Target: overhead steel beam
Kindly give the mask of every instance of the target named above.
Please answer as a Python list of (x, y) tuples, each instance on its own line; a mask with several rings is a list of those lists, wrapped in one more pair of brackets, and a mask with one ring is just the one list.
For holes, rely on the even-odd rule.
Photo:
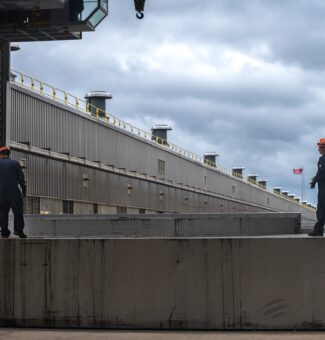
[(6, 145), (9, 141), (9, 131), (10, 115), (9, 110), (10, 106), (8, 98), (10, 93), (9, 89), (10, 83), (10, 42), (0, 42), (0, 146)]

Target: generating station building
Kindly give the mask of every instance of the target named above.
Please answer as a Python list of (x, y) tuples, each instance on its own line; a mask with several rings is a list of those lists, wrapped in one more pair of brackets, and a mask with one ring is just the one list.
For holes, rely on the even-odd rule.
[(19, 161), (24, 169), (28, 186), (26, 205), (26, 214), (78, 214), (173, 213), (267, 212), (300, 212), (305, 221), (313, 221), (315, 217), (315, 208), (277, 188), (270, 190), (266, 188), (266, 181), (258, 181), (256, 176), (243, 177), (242, 168), (235, 168), (231, 171), (223, 168), (215, 162), (216, 155), (211, 153), (201, 157), (179, 147), (167, 140), (168, 126), (155, 126), (150, 134), (124, 122), (106, 112), (105, 101), (110, 95), (104, 92), (89, 93), (83, 101), (68, 93), (18, 72), (12, 71), (8, 102), (10, 103), (10, 129), (9, 138), (13, 158)]

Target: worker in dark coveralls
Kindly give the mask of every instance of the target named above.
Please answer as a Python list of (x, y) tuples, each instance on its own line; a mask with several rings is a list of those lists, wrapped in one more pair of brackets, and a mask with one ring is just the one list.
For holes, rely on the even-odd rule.
[[(21, 238), (27, 238), (23, 231), (24, 227), (23, 206), (23, 199), (26, 195), (26, 189), (25, 178), (19, 162), (10, 159), (10, 150), (7, 146), (0, 149), (0, 218), (1, 236), (5, 238), (10, 237), (10, 232), (8, 228), (8, 217), (10, 209), (12, 209), (14, 216), (14, 234), (19, 236)], [(20, 185), (21, 191), (19, 188)]]
[(317, 221), (312, 232), (307, 235), (312, 236), (323, 236), (325, 220), (325, 138), (321, 138), (318, 144), (318, 149), (321, 156), (318, 162), (318, 170), (316, 176), (311, 179), (310, 185), (312, 189), (315, 188), (316, 182), (318, 185), (318, 202), (316, 215), (317, 217)]

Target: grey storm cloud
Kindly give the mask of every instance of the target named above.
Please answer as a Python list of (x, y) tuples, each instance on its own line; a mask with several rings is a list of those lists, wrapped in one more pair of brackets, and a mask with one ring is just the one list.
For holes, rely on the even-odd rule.
[[(172, 6), (172, 1), (165, 1), (156, 6), (156, 10), (164, 15), (159, 22), (162, 28), (168, 22), (175, 35), (179, 35), (184, 39), (209, 41), (213, 39), (230, 45), (234, 44), (240, 48), (247, 49), (254, 49), (257, 43), (262, 42), (267, 44), (273, 52), (273, 59), (288, 63), (298, 64), (304, 67), (323, 69), (325, 64), (323, 56), (325, 39), (323, 21), (325, 10), (325, 3), (320, 0), (288, 0), (282, 1), (262, 0), (248, 0), (238, 1), (234, 0), (224, 1), (209, 1), (177, 1), (177, 5)], [(178, 21), (179, 16), (184, 17)], [(170, 11), (170, 7), (175, 9)]]
[[(300, 189), (299, 176), (292, 176), (292, 168), (304, 166), (307, 179), (313, 175), (318, 155), (315, 146), (318, 139), (325, 136), (324, 116), (325, 98), (325, 29), (324, 25), (325, 5), (324, 0), (201, 0), (146, 0), (145, 20), (137, 21), (132, 0), (112, 1), (110, 5), (110, 14), (94, 33), (86, 33), (81, 41), (34, 43), (21, 44), (22, 50), (13, 54), (13, 67), (81, 97), (90, 90), (107, 90), (113, 93), (113, 99), (108, 106), (110, 112), (147, 130), (154, 124), (166, 122), (174, 127), (170, 137), (174, 142), (187, 149), (202, 154), (207, 151), (216, 151), (221, 154), (220, 163), (228, 167), (241, 165), (246, 167), (247, 172), (256, 172), (270, 180), (270, 186), (281, 186), (299, 195)], [(308, 191), (308, 199), (315, 202), (315, 193)]]

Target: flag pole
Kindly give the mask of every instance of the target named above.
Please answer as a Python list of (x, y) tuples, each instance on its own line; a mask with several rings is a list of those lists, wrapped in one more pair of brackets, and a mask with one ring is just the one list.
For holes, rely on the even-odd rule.
[(301, 186), (302, 184), (301, 189), (301, 201), (305, 200), (304, 199), (304, 168), (302, 165), (302, 181)]

